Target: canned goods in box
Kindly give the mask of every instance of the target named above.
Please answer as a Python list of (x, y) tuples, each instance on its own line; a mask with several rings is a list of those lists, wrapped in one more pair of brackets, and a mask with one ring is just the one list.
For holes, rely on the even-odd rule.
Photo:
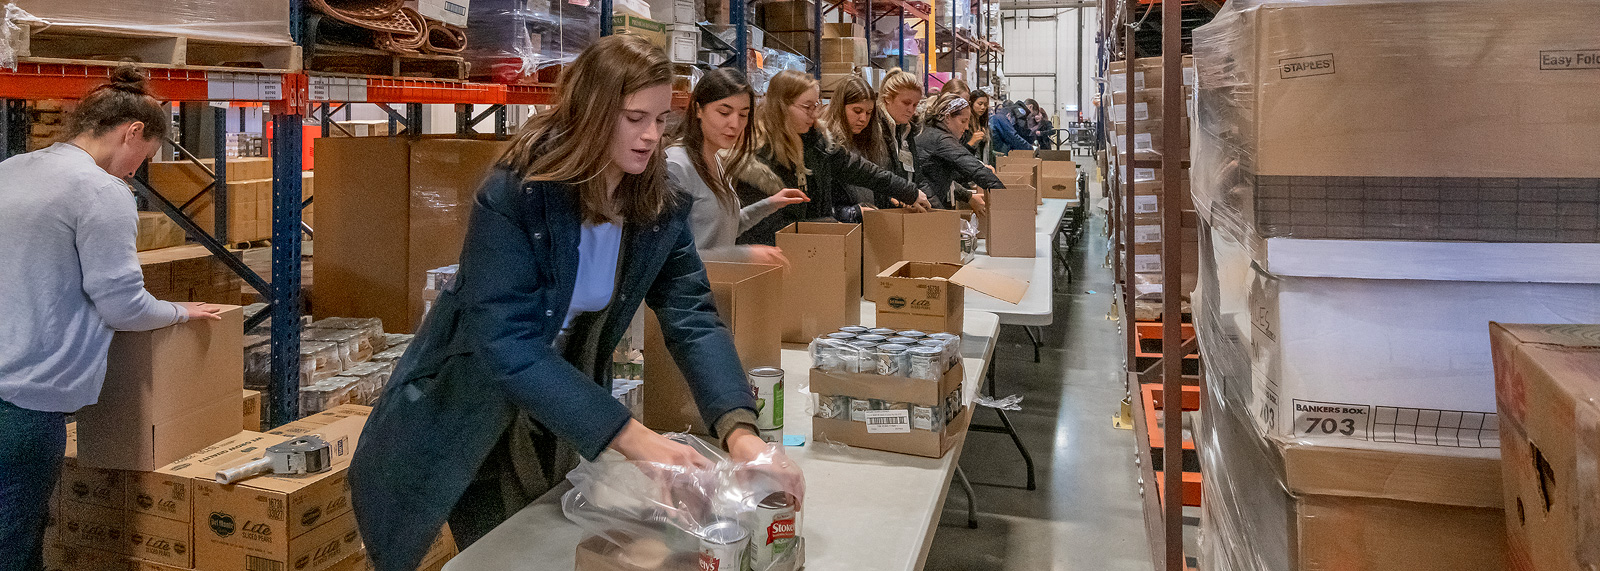
[(936, 381), (942, 376), (944, 359), (941, 348), (922, 346), (915, 346), (908, 350), (909, 358), (908, 377)]
[(856, 337), (857, 340), (866, 341), (876, 343), (882, 343), (886, 342), (886, 337), (882, 335), (867, 333), (869, 334), (861, 334)]
[(740, 571), (743, 567), (743, 561), (750, 535), (736, 520), (724, 519), (714, 522), (702, 529), (698, 535), (700, 543), (699, 571)]
[(912, 408), (912, 428), (922, 430), (926, 430), (934, 432), (941, 432), (943, 424), (942, 414), (937, 407), (929, 407), (917, 405)]
[(846, 332), (855, 334), (859, 335), (860, 334), (869, 332), (869, 329), (863, 326), (844, 326), (839, 329), (840, 332)]
[(869, 333), (879, 335), (890, 336), (895, 334), (895, 330), (888, 328), (874, 328), (870, 330), (869, 329)]
[(876, 368), (876, 374), (887, 376), (906, 376), (909, 366), (908, 346), (893, 344), (884, 344), (878, 346), (874, 355)]
[(817, 417), (828, 419), (848, 420), (850, 416), (850, 404), (851, 400), (850, 397), (826, 395), (817, 395), (817, 411), (815, 415)]
[(906, 337), (896, 336), (887, 339), (886, 342), (896, 344), (908, 346), (916, 345), (919, 341), (916, 339)]
[(748, 549), (748, 569), (755, 571), (785, 571), (793, 568), (796, 558), (794, 553), (798, 540), (799, 531), (797, 525), (794, 496), (780, 490), (771, 494), (759, 502), (754, 513), (754, 523)]
[(850, 342), (850, 348), (845, 350), (841, 351), (841, 357), (844, 364), (844, 372), (873, 374), (877, 368), (872, 356), (877, 343), (858, 339)]
[(927, 334), (923, 332), (915, 330), (909, 330), (905, 331), (901, 331), (896, 334), (901, 337), (906, 337), (921, 340), (927, 337)]
[(784, 370), (774, 367), (757, 367), (746, 373), (757, 403), (757, 427), (763, 439), (769, 442), (781, 442), (783, 425)]
[(857, 422), (866, 422), (866, 412), (871, 409), (871, 401), (868, 399), (849, 397), (838, 397), (849, 399), (849, 410), (850, 420)]
[(841, 331), (839, 332), (830, 333), (825, 337), (832, 339), (843, 341), (853, 340), (856, 336), (855, 333)]
[(841, 350), (848, 350), (848, 346), (845, 342), (823, 337), (812, 340), (810, 350), (813, 366), (828, 372), (843, 372), (844, 366), (842, 361)]

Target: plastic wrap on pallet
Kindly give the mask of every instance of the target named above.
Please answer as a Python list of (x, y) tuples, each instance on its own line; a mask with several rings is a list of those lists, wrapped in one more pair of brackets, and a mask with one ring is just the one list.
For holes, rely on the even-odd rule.
[(1600, 126), (1600, 59), (1592, 41), (1600, 16), (1591, 3), (1475, 0), (1247, 0), (1229, 3), (1212, 22), (1194, 31), (1194, 51), (1199, 77), (1193, 160), (1195, 203), (1218, 227), (1259, 251), (1272, 238), (1371, 240), (1447, 240), (1526, 243), (1600, 243)]
[[(97, 29), (197, 38), (221, 41), (284, 45), (291, 45), (289, 3), (255, 0), (121, 0), (114, 2), (91, 0), (10, 0), (16, 7), (52, 27), (92, 30)], [(40, 21), (30, 21), (8, 8), (7, 23), (40, 26)]]
[(466, 50), (461, 53), (472, 65), (472, 76), (500, 83), (530, 83), (541, 69), (574, 61), (580, 52), (599, 38), (599, 2), (570, 2), (566, 0), (474, 0), (470, 6)]

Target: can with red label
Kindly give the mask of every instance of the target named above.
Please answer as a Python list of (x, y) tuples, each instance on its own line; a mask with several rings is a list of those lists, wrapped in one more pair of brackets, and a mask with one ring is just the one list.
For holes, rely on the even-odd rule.
[(748, 570), (753, 571), (793, 571), (798, 560), (797, 546), (799, 533), (794, 505), (796, 499), (790, 494), (780, 491), (769, 495), (758, 504), (748, 548)]
[(704, 528), (697, 534), (700, 540), (700, 554), (698, 562), (698, 571), (742, 571), (745, 552), (749, 543), (749, 533), (734, 519), (719, 520)]

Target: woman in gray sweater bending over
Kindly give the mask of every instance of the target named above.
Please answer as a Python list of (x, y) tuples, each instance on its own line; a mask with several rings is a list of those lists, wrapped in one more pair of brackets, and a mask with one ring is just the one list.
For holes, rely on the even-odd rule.
[(778, 248), (758, 245), (735, 245), (736, 238), (747, 229), (783, 207), (810, 200), (798, 189), (783, 189), (768, 197), (741, 208), (734, 189), (734, 176), (750, 157), (753, 136), (750, 115), (755, 97), (754, 92), (741, 73), (732, 68), (723, 68), (704, 75), (694, 89), (681, 138), (666, 150), (668, 178), (672, 186), (692, 199), (690, 222), (701, 259), (782, 265), (786, 262)]

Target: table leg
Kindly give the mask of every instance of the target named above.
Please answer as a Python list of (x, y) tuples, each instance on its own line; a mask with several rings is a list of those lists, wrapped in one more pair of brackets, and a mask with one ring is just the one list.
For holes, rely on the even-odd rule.
[(1040, 352), (1042, 345), (1042, 343), (1039, 337), (1035, 335), (1032, 327), (1024, 325), (1023, 328), (1029, 337), (1034, 349), (1034, 357), (1033, 361), (1036, 363), (1040, 363)]
[(967, 498), (967, 503), (968, 519), (967, 526), (971, 529), (977, 529), (978, 525), (976, 514), (976, 501), (974, 489), (959, 464), (955, 471), (956, 479), (962, 487)]
[(1009, 420), (1008, 416), (1004, 410), (996, 408), (995, 411), (999, 417), (1003, 426), (984, 425), (974, 424), (969, 426), (970, 431), (1008, 434), (1024, 459), (1027, 471), (1027, 490), (1036, 490), (1036, 482), (1035, 465), (1030, 453), (1022, 441), (1014, 426)]

